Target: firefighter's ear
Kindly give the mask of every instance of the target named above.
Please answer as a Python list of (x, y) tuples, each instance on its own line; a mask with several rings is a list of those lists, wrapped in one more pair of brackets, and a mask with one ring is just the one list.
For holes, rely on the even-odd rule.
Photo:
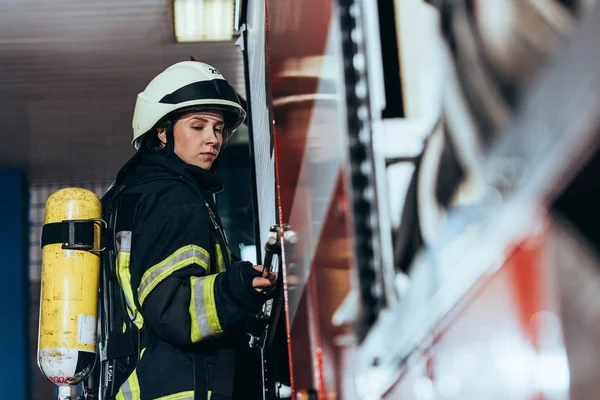
[(157, 136), (160, 142), (164, 145), (167, 143), (166, 130), (166, 128), (164, 127), (158, 127), (157, 130)]

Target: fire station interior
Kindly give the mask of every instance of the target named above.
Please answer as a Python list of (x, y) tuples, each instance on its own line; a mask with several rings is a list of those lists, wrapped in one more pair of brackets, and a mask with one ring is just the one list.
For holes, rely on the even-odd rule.
[[(600, 55), (594, 40), (600, 36), (600, 6), (593, 0), (304, 0), (31, 0), (0, 3), (0, 181), (0, 249), (4, 258), (0, 288), (0, 399), (47, 400), (58, 398), (58, 386), (38, 368), (38, 337), (48, 332), (39, 326), (44, 252), (40, 244), (49, 195), (68, 187), (87, 189), (102, 198), (122, 165), (134, 154), (131, 123), (136, 97), (153, 77), (177, 61), (196, 60), (215, 66), (236, 90), (249, 115), (218, 157), (216, 172), (226, 186), (216, 202), (232, 253), (260, 265), (269, 228), (274, 224), (284, 256), (277, 264), (281, 287), (273, 304), (271, 348), (261, 349), (263, 394), (259, 398), (432, 400), (437, 399), (595, 399), (600, 388), (600, 303), (600, 179)], [(88, 399), (79, 383), (70, 388), (72, 399)]]
[[(0, 6), (0, 66), (0, 114), (5, 126), (1, 133), (4, 144), (0, 157), (5, 188), (1, 190), (5, 239), (4, 248), (11, 249), (9, 274), (3, 282), (0, 292), (5, 304), (11, 304), (2, 315), (2, 326), (13, 326), (2, 334), (1, 344), (2, 398), (56, 399), (56, 387), (43, 376), (37, 366), (38, 318), (42, 256), (40, 235), (45, 213), (44, 206), (49, 195), (64, 187), (82, 187), (102, 196), (113, 180), (118, 170), (133, 154), (131, 120), (136, 97), (153, 77), (173, 63), (194, 58), (217, 67), (244, 98), (245, 90), (242, 56), (231, 35), (228, 40), (194, 41), (177, 41), (174, 31), (174, 7), (170, 1), (41, 1), (3, 2)], [(228, 190), (219, 200), (219, 206), (228, 210), (221, 214), (233, 248), (254, 245), (247, 127), (243, 126), (226, 146), (219, 168)], [(222, 10), (215, 6), (215, 13), (233, 11), (233, 1)], [(193, 13), (202, 4), (191, 4)]]

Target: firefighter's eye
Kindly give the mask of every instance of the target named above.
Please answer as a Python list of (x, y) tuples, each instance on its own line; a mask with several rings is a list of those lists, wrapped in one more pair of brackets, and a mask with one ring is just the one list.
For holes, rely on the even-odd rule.
[(200, 131), (204, 129), (204, 126), (193, 126), (192, 129), (198, 130)]
[(219, 134), (222, 134), (223, 132), (223, 130), (218, 128), (214, 130), (216, 131), (215, 132)]

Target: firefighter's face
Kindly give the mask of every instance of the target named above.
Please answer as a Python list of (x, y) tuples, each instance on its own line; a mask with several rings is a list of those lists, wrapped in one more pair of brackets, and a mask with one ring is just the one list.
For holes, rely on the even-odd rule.
[[(208, 170), (212, 165), (219, 153), (223, 140), (224, 128), (224, 117), (220, 111), (200, 111), (187, 114), (178, 119), (174, 125), (173, 132), (175, 145), (174, 148), (175, 153), (186, 163)], [(159, 131), (159, 136), (161, 140), (166, 139), (164, 131)]]

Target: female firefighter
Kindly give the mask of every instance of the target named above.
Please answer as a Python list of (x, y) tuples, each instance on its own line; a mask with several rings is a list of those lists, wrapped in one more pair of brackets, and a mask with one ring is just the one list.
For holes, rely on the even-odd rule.
[[(116, 399), (196, 399), (263, 398), (260, 394), (252, 394), (243, 382), (249, 371), (240, 371), (242, 347), (247, 347), (247, 336), (244, 332), (244, 320), (255, 315), (267, 298), (268, 289), (274, 285), (275, 276), (261, 267), (242, 261), (232, 262), (213, 197), (223, 185), (210, 169), (223, 146), (246, 116), (235, 91), (215, 68), (201, 62), (187, 61), (172, 65), (153, 79), (137, 99), (133, 120), (133, 143), (138, 151), (119, 172), (112, 188), (102, 201), (106, 203), (117, 199), (118, 207), (112, 216), (116, 264), (115, 269), (126, 315), (134, 325), (134, 336), (139, 332), (139, 355), (134, 355), (135, 366), (130, 369), (115, 367), (101, 373), (118, 382)], [(107, 335), (107, 359), (125, 356), (119, 335), (126, 325), (116, 323), (118, 333)], [(113, 377), (119, 370), (128, 371), (125, 377)], [(118, 314), (119, 304), (111, 306)], [(118, 303), (118, 296), (108, 300)]]

